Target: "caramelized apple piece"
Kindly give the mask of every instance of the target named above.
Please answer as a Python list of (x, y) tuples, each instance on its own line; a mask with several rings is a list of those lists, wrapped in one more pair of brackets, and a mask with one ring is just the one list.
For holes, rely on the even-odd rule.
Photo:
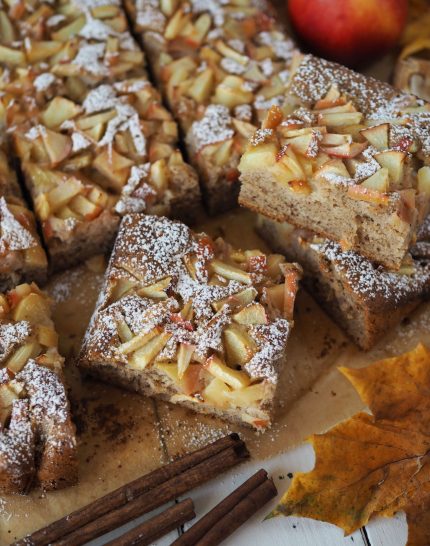
[(157, 335), (144, 345), (135, 352), (133, 354), (129, 360), (129, 366), (133, 368), (142, 370), (148, 366), (153, 360), (162, 350), (172, 335), (169, 333), (162, 333)]
[(234, 389), (240, 389), (250, 385), (250, 378), (245, 372), (233, 369), (226, 365), (221, 359), (214, 355), (207, 360), (206, 367), (210, 374), (219, 379)]
[(250, 360), (257, 349), (257, 345), (247, 332), (245, 328), (238, 324), (232, 324), (225, 328), (223, 333), (227, 356), (227, 360), (228, 364), (234, 366), (247, 364), (246, 363)]

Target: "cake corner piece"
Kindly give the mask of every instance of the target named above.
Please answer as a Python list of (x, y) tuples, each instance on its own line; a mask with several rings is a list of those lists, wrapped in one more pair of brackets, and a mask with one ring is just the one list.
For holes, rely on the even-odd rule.
[(0, 293), (10, 289), (20, 283), (34, 281), (41, 284), (46, 281), (48, 264), (45, 252), (41, 245), (37, 230), (34, 216), (27, 206), (22, 196), (16, 175), (10, 164), (8, 157), (9, 150), (5, 143), (0, 142)]
[(0, 491), (7, 493), (25, 493), (36, 484), (46, 490), (59, 489), (76, 483), (78, 470), (75, 430), (72, 420), (63, 373), (63, 359), (57, 351), (58, 338), (51, 319), (50, 300), (35, 284), (23, 283), (5, 293), (0, 294), (0, 362), (2, 367), (0, 371)]
[(301, 271), (297, 264), (288, 264), (281, 255), (266, 255), (259, 251), (242, 251), (234, 249), (221, 239), (214, 240), (203, 233), (195, 233), (182, 223), (159, 217), (136, 214), (124, 216), (106, 275), (104, 289), (84, 340), (78, 363), (81, 368), (105, 380), (114, 382), (132, 390), (186, 406), (198, 412), (210, 414), (262, 430), (271, 424), (279, 374), (284, 364), (287, 341), (293, 324), (292, 318), (295, 298)]

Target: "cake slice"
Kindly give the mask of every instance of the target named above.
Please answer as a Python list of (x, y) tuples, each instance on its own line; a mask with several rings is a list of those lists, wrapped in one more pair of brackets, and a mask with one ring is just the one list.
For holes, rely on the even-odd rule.
[(212, 214), (236, 206), (239, 189), (237, 165), (248, 139), (270, 106), (283, 104), (290, 66), (293, 58), (294, 45), (276, 21), (272, 6), (267, 2), (216, 0), (212, 2), (190, 1), (169, 2), (146, 0), (135, 2), (130, 0), (125, 3), (136, 33), (140, 36), (152, 70), (184, 134), (189, 158), (198, 170), (207, 207)]
[(117, 231), (119, 216), (128, 212), (144, 212), (168, 215), (192, 220), (200, 203), (198, 180), (194, 170), (184, 162), (177, 141), (177, 127), (168, 111), (163, 107), (158, 93), (145, 78), (136, 78), (112, 84), (103, 84), (88, 92), (81, 103), (62, 97), (54, 97), (43, 110), (34, 113), (28, 122), (19, 124), (13, 134), (14, 144), (28, 188), (33, 198), (36, 215), (42, 226), (45, 241), (54, 269), (67, 267), (110, 248)]
[(261, 127), (251, 139), (239, 167), (242, 181), (240, 203), (272, 219), (289, 222), (340, 243), (345, 250), (350, 249), (389, 268), (399, 269), (410, 245), (429, 209), (430, 185), (430, 105), (413, 96), (400, 93), (387, 84), (366, 77), (336, 64), (309, 55), (303, 57), (292, 76), (284, 107), (271, 109)]
[(430, 295), (430, 218), (427, 219), (418, 237), (419, 241), (411, 250), (414, 257), (398, 271), (390, 271), (376, 265), (353, 251), (343, 251), (338, 243), (324, 239), (308, 231), (294, 228), (291, 224), (277, 222), (259, 215), (258, 231), (274, 251), (284, 254), (288, 259), (299, 262), (304, 268), (304, 285), (327, 312), (359, 347), (365, 350), (369, 349), (380, 340), (382, 336), (393, 328), (425, 299)]
[(57, 350), (57, 337), (51, 317), (49, 300), (34, 283), (20, 285), (6, 293), (0, 295), (0, 491), (4, 493), (26, 493), (35, 483), (46, 490), (61, 488), (75, 483), (77, 478), (77, 465), (75, 431), (71, 418), (63, 376), (63, 360)]
[[(23, 79), (23, 71), (29, 79), (35, 80), (35, 88), (39, 91), (59, 81), (66, 90), (69, 97), (77, 100), (89, 87), (93, 87), (104, 81), (112, 82), (121, 79), (145, 75), (143, 54), (129, 32), (127, 20), (119, 2), (115, 0), (96, 2), (61, 0), (49, 2), (31, 0), (27, 2), (4, 2), (0, 8), (1, 31), (0, 36), (0, 66), (13, 70), (9, 75), (9, 85), (13, 76)], [(22, 99), (31, 105), (32, 97), (23, 95)]]
[(135, 214), (123, 218), (105, 278), (105, 284), (85, 338), (79, 360), (79, 367), (101, 378), (142, 393), (186, 406), (198, 412), (212, 414), (257, 428), (266, 428), (271, 422), (279, 374), (285, 363), (286, 345), (292, 325), (294, 302), (301, 270), (296, 264), (289, 264), (279, 255), (265, 255), (258, 250), (246, 251), (235, 250), (221, 239), (213, 240), (203, 233), (197, 234), (181, 223), (158, 217)]
[(23, 281), (34, 281), (41, 283), (45, 282), (47, 271), (47, 262), (46, 255), (40, 243), (33, 214), (27, 207), (22, 197), (15, 173), (9, 163), (7, 156), (8, 151), (6, 145), (0, 143), (0, 292), (10, 289)]

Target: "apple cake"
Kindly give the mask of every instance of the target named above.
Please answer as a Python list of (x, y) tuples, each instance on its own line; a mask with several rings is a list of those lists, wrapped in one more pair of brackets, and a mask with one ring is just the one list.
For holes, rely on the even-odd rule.
[(375, 264), (353, 251), (344, 251), (338, 243), (320, 237), (306, 230), (294, 228), (291, 224), (277, 222), (260, 215), (258, 221), (258, 231), (274, 251), (284, 254), (289, 259), (300, 263), (304, 270), (303, 284), (328, 313), (360, 348), (367, 350), (380, 340), (383, 335), (398, 324), (430, 294), (430, 217), (428, 217), (418, 235), (418, 241), (411, 251), (414, 259), (410, 258), (399, 271), (391, 271)]
[(204, 196), (210, 213), (220, 212), (236, 205), (239, 188), (237, 165), (249, 138), (269, 107), (283, 103), (295, 46), (276, 21), (272, 7), (267, 2), (218, 0), (207, 2), (198, 0), (184, 1), (140, 0), (136, 2), (127, 0), (125, 4), (137, 34), (141, 36), (143, 45), (153, 72), (184, 134), (189, 158), (200, 174)]
[[(127, 19), (118, 0), (88, 1), (68, 0), (42, 1), (38, 0), (20, 1), (5, 1), (0, 6), (0, 72), (9, 69), (9, 73), (3, 75), (10, 87), (14, 84), (13, 75), (20, 80), (25, 79), (39, 92), (56, 84), (60, 84), (66, 91), (67, 96), (77, 100), (90, 88), (104, 81), (112, 82), (122, 79), (145, 75), (143, 53), (129, 32)], [(30, 103), (34, 100), (31, 95), (23, 95), (21, 99)]]
[(170, 114), (163, 106), (158, 93), (145, 78), (134, 78), (111, 84), (103, 84), (89, 91), (82, 102), (76, 102), (64, 97), (56, 96), (26, 122), (18, 125), (13, 133), (14, 148), (20, 160), (26, 183), (33, 199), (36, 215), (42, 226), (44, 238), (54, 269), (67, 267), (95, 254), (110, 249), (117, 231), (120, 215), (130, 212), (143, 212), (169, 215), (192, 221), (200, 202), (198, 179), (192, 167), (185, 163), (177, 146), (177, 127)]
[(48, 297), (33, 283), (19, 285), (10, 291), (0, 294), (0, 491), (4, 493), (24, 493), (36, 483), (46, 490), (61, 488), (76, 482), (77, 473), (76, 441), (63, 376), (63, 360), (57, 350), (57, 337), (51, 317), (50, 304)]
[(398, 270), (429, 208), (430, 186), (430, 105), (415, 97), (397, 91), (389, 85), (357, 73), (334, 63), (308, 55), (301, 58), (292, 76), (284, 105), (272, 107), (262, 125), (251, 138), (239, 167), (242, 185), (239, 202), (243, 205), (277, 221), (286, 221), (340, 243), (345, 250), (350, 249), (389, 268)]
[(15, 173), (8, 161), (8, 150), (5, 144), (0, 144), (0, 292), (10, 289), (24, 281), (35, 281), (42, 284), (45, 280), (47, 272), (47, 260), (46, 255), (40, 243), (33, 214), (28, 208), (22, 197)]
[(132, 213), (123, 218), (106, 274), (104, 287), (84, 340), (79, 359), (81, 369), (127, 388), (191, 408), (196, 411), (211, 414), (260, 429), (270, 425), (279, 373), (285, 362), (286, 345), (292, 326), (294, 302), (301, 270), (298, 265), (287, 263), (281, 255), (266, 255), (257, 250), (245, 251), (234, 249), (221, 239), (213, 240), (203, 233), (194, 233), (184, 224), (160, 217)]

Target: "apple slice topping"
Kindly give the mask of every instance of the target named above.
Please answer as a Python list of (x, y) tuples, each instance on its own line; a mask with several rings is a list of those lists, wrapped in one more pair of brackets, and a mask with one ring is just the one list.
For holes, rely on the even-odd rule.
[(389, 126), (388, 122), (383, 124), (377, 125), (360, 131), (361, 135), (375, 148), (379, 151), (386, 150), (389, 146)]
[[(410, 159), (412, 153), (417, 150), (415, 139), (401, 128), (393, 128), (393, 124), (400, 123), (397, 118), (376, 124), (374, 120), (367, 119), (356, 108), (353, 102), (340, 94), (338, 89), (334, 84), (322, 99), (316, 101), (312, 108), (297, 105), (286, 116), (281, 108), (275, 107), (270, 109), (260, 129), (251, 140), (251, 144), (243, 156), (239, 167), (241, 172), (261, 168), (262, 162), (278, 182), (305, 196), (311, 193), (315, 182), (322, 179), (336, 183), (341, 182), (351, 187), (348, 196), (379, 204), (388, 204), (388, 193), (413, 188), (419, 193), (426, 194), (427, 175), (425, 170), (415, 177)], [(273, 161), (273, 149), (276, 153)]]

